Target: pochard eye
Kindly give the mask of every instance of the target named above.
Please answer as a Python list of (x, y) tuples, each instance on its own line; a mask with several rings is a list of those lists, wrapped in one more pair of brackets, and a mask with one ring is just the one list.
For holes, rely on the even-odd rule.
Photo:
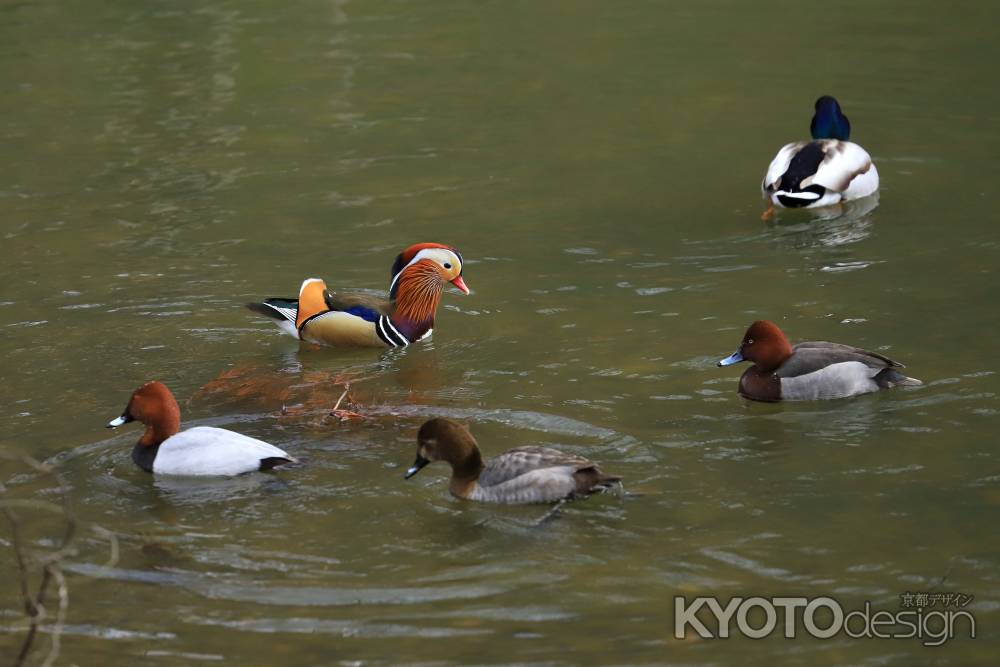
[(748, 338), (745, 343), (745, 345), (751, 345), (754, 343), (753, 339), (749, 338)]

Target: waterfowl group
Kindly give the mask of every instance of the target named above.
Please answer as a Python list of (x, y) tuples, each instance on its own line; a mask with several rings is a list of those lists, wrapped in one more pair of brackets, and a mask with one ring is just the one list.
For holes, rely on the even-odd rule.
[[(333, 346), (390, 348), (410, 345), (431, 335), (443, 289), (450, 284), (466, 295), (470, 292), (463, 278), (464, 260), (456, 248), (438, 243), (417, 243), (399, 253), (392, 266), (387, 298), (330, 290), (321, 278), (304, 279), (297, 298), (269, 298), (246, 307), (274, 321), (282, 330), (303, 341)], [(591, 460), (544, 447), (516, 447), (486, 461), (468, 427), (446, 418), (433, 418), (422, 425), (417, 435), (417, 457), (405, 474), (407, 480), (433, 461), (445, 461), (452, 468), (448, 490), (456, 497), (473, 501), (510, 504), (559, 502), (603, 491), (619, 484), (621, 478), (604, 473)], [(738, 392), (745, 398), (758, 401), (813, 400), (845, 398), (897, 386), (917, 386), (922, 382), (898, 372), (903, 365), (881, 354), (834, 342), (805, 342), (792, 346), (778, 325), (762, 319), (750, 325), (736, 352), (717, 363), (721, 367), (748, 360), (754, 364), (741, 375)], [(180, 410), (171, 392), (161, 382), (148, 382), (135, 391), (122, 414), (107, 425), (113, 428), (137, 419), (147, 427), (132, 452), (133, 461), (145, 471), (167, 475), (232, 476), (295, 462), (286, 452), (268, 443), (223, 429), (202, 426), (180, 432)], [(817, 100), (811, 126), (812, 140), (785, 144), (769, 166), (761, 187), (772, 206), (795, 208), (827, 206), (873, 194), (879, 187), (878, 173), (868, 153), (850, 140), (851, 125), (835, 98), (826, 95)]]

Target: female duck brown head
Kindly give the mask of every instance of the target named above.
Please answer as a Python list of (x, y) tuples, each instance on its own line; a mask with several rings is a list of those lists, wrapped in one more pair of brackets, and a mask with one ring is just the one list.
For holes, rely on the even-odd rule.
[(421, 469), (433, 461), (444, 460), (450, 464), (455, 475), (468, 476), (475, 479), (483, 467), (482, 459), (477, 443), (468, 428), (454, 421), (443, 418), (434, 418), (424, 423), (418, 431), (417, 440), (417, 454), (413, 466), (407, 470), (404, 478), (408, 479), (416, 474)]

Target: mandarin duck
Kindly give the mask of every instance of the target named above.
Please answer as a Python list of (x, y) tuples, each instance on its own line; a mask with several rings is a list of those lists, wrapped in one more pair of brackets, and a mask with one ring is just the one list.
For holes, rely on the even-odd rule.
[(248, 309), (273, 319), (282, 330), (304, 341), (335, 346), (372, 347), (402, 347), (422, 339), (431, 334), (442, 290), (449, 282), (465, 294), (470, 294), (462, 276), (464, 259), (455, 248), (435, 243), (421, 243), (410, 246), (397, 256), (392, 268), (388, 300), (361, 294), (337, 293), (329, 291), (324, 281), (318, 278), (308, 278), (302, 284), (298, 298), (269, 298), (260, 303), (247, 303)]

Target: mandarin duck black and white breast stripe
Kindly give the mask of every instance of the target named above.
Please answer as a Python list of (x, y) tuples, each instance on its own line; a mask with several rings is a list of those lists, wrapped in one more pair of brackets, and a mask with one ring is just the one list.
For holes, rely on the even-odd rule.
[(410, 246), (397, 256), (392, 268), (388, 300), (366, 295), (331, 292), (320, 278), (308, 278), (302, 284), (298, 298), (269, 298), (260, 303), (248, 303), (247, 308), (273, 319), (282, 330), (304, 341), (335, 346), (362, 347), (401, 347), (423, 339), (431, 333), (443, 289), (448, 282), (467, 295), (469, 291), (463, 279), (463, 258), (455, 248), (436, 243), (421, 243)]

